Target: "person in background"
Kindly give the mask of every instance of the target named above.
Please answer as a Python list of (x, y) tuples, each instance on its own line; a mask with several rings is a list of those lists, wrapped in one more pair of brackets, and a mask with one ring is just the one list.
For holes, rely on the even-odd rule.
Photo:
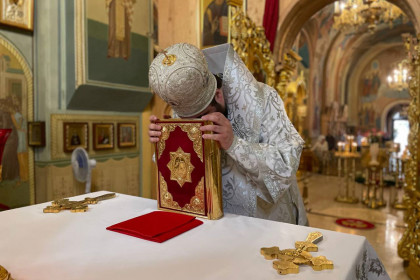
[(326, 166), (328, 159), (328, 151), (329, 149), (328, 144), (323, 135), (318, 136), (318, 140), (315, 144), (311, 149), (315, 154), (320, 164), (319, 165), (318, 173), (322, 173), (324, 170)]
[(328, 131), (326, 136), (325, 139), (327, 141), (328, 147), (328, 151), (335, 151), (336, 149), (336, 140), (334, 136), (329, 132), (331, 131)]
[(360, 130), (358, 130), (357, 133), (356, 137), (357, 147), (357, 151), (359, 152), (361, 151), (362, 141), (363, 136)]

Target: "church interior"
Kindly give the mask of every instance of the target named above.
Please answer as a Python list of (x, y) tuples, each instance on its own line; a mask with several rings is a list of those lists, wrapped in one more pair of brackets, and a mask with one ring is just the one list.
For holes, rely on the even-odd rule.
[[(305, 142), (296, 176), (306, 209), (310, 227), (366, 237), (378, 255), (391, 279), (420, 279), (420, 163), (419, 159), (420, 83), (420, 0), (414, 0), (146, 0), (39, 0), (13, 1), (1, 0), (0, 27), (0, 225), (3, 213), (27, 206), (98, 191), (106, 191), (157, 200), (157, 172), (154, 157), (155, 145), (149, 142), (148, 129), (150, 115), (165, 118), (172, 116), (172, 108), (150, 90), (148, 71), (154, 57), (175, 43), (186, 42), (203, 49), (225, 43), (230, 43), (257, 80), (274, 88), (282, 99), (289, 119)], [(79, 146), (86, 151), (83, 155), (96, 161), (89, 169), (88, 177), (74, 174), (74, 152)]]

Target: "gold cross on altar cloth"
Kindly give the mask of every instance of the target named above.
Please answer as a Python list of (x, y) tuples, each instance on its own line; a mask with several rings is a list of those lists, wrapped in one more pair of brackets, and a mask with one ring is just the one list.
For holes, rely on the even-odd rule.
[(305, 241), (299, 241), (295, 242), (295, 249), (290, 249), (280, 250), (277, 246), (266, 248), (261, 248), (261, 254), (268, 260), (273, 260), (273, 268), (277, 270), (279, 274), (285, 275), (286, 274), (299, 273), (299, 265), (310, 265), (314, 270), (318, 271), (326, 269), (333, 269), (333, 262), (327, 259), (323, 256), (314, 257), (308, 252), (317, 252), (318, 248), (316, 244), (323, 239), (323, 235), (319, 232), (309, 233)]
[(70, 210), (70, 212), (86, 212), (89, 204), (97, 204), (99, 201), (107, 199), (113, 198), (117, 195), (114, 193), (109, 193), (107, 194), (92, 198), (88, 197), (80, 201), (71, 201), (68, 199), (61, 199), (53, 201), (52, 200), (51, 206), (48, 206), (42, 210), (45, 213), (58, 213), (63, 210)]

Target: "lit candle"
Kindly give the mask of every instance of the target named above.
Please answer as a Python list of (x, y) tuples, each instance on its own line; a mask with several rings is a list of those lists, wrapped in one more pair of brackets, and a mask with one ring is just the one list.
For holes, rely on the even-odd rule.
[(340, 142), (337, 143), (338, 147), (338, 151), (341, 152), (342, 152), (344, 147), (344, 143), (340, 141)]
[(407, 69), (403, 69), (403, 73), (402, 71), (403, 75), (403, 81), (406, 82), (407, 81), (407, 77), (408, 71)]
[(340, 12), (340, 10), (339, 3), (340, 5), (339, 1), (335, 1), (337, 2), (334, 2), (334, 12), (335, 14), (339, 14)]

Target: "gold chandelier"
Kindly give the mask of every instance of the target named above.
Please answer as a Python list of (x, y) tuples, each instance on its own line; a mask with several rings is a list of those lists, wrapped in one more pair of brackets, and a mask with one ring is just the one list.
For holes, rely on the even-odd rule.
[(362, 27), (366, 26), (370, 32), (374, 32), (380, 23), (388, 23), (392, 29), (393, 21), (401, 17), (404, 20), (406, 20), (405, 14), (396, 6), (384, 0), (349, 0), (345, 1), (343, 0), (334, 2), (334, 23), (333, 27), (337, 30), (347, 33), (356, 32)]
[(387, 77), (388, 85), (390, 88), (395, 89), (401, 91), (404, 89), (408, 88), (408, 83), (410, 79), (409, 74), (408, 67), (409, 69), (408, 61), (403, 59), (393, 71), (392, 74)]
[(348, 1), (336, 1), (334, 4), (334, 21), (333, 28), (347, 33), (354, 32), (365, 23), (364, 19), (361, 14), (364, 7), (362, 0), (350, 0)]

